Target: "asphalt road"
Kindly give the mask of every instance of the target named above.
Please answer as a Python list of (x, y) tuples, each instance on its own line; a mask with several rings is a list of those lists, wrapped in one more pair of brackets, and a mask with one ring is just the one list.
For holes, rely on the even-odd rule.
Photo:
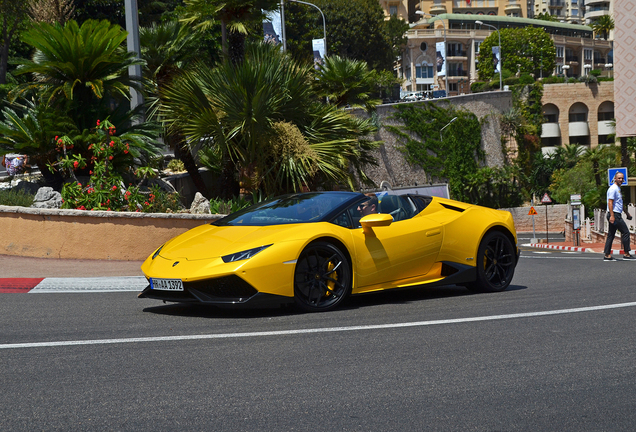
[(636, 422), (636, 334), (633, 323), (636, 316), (635, 262), (602, 262), (601, 255), (544, 251), (524, 251), (512, 286), (503, 293), (474, 295), (462, 288), (421, 289), (351, 298), (345, 307), (329, 313), (309, 314), (277, 310), (241, 311), (167, 305), (151, 300), (137, 299), (134, 293), (26, 294), (0, 294), (0, 431), (94, 431), (99, 430), (174, 431), (632, 431)]

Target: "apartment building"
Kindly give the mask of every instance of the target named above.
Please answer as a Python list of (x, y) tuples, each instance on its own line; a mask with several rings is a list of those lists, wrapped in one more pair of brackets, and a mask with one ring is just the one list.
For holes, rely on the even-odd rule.
[[(476, 66), (481, 42), (497, 29), (533, 26), (544, 28), (551, 36), (555, 44), (557, 57), (555, 70), (541, 71), (541, 75), (561, 74), (568, 77), (577, 77), (589, 74), (592, 69), (601, 69), (605, 75), (611, 74), (612, 55), (610, 42), (594, 38), (591, 27), (582, 25), (494, 15), (484, 15), (447, 13), (413, 23), (411, 28), (407, 33), (408, 42), (400, 62), (397, 66), (398, 76), (404, 78), (403, 91), (414, 91), (447, 90), (447, 95), (456, 95), (470, 92), (470, 84), (478, 79)], [(444, 69), (437, 68), (438, 60), (439, 42), (445, 48)], [(504, 50), (502, 57), (506, 55)]]

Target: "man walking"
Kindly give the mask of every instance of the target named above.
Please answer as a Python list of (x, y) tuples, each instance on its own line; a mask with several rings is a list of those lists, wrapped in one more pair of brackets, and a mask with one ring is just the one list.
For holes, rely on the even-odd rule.
[[(621, 237), (624, 253), (623, 260), (636, 260), (636, 258), (630, 254), (630, 232), (625, 222), (622, 217), (623, 207), (623, 201), (620, 188), (624, 180), (624, 174), (619, 172), (614, 176), (614, 184), (607, 190), (607, 218), (609, 222), (609, 228), (604, 250), (604, 261), (613, 261), (612, 252), (612, 244), (617, 230), (621, 232)], [(631, 220), (631, 216), (625, 208), (625, 212), (628, 220)]]

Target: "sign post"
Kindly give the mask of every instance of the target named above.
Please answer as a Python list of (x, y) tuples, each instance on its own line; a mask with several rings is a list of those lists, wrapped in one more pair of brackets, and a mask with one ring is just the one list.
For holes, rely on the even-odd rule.
[(531, 238), (531, 243), (537, 243), (537, 240), (535, 230), (535, 221), (534, 216), (538, 214), (535, 208), (534, 209), (534, 199), (533, 197), (532, 203), (533, 205), (532, 205), (528, 214), (532, 216), (533, 236), (532, 240)]
[(549, 242), (548, 220), (548, 213), (547, 208), (549, 207), (546, 205), (552, 203), (552, 201), (548, 194), (549, 193), (545, 193), (541, 200), (541, 203), (545, 205), (546, 223), (546, 244), (550, 243)]

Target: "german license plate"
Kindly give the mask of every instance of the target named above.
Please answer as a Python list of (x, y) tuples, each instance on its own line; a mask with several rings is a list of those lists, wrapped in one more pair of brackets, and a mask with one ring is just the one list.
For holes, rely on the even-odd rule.
[(161, 279), (151, 278), (150, 280), (151, 284), (151, 288), (155, 290), (176, 291), (184, 291), (182, 280), (178, 279)]

